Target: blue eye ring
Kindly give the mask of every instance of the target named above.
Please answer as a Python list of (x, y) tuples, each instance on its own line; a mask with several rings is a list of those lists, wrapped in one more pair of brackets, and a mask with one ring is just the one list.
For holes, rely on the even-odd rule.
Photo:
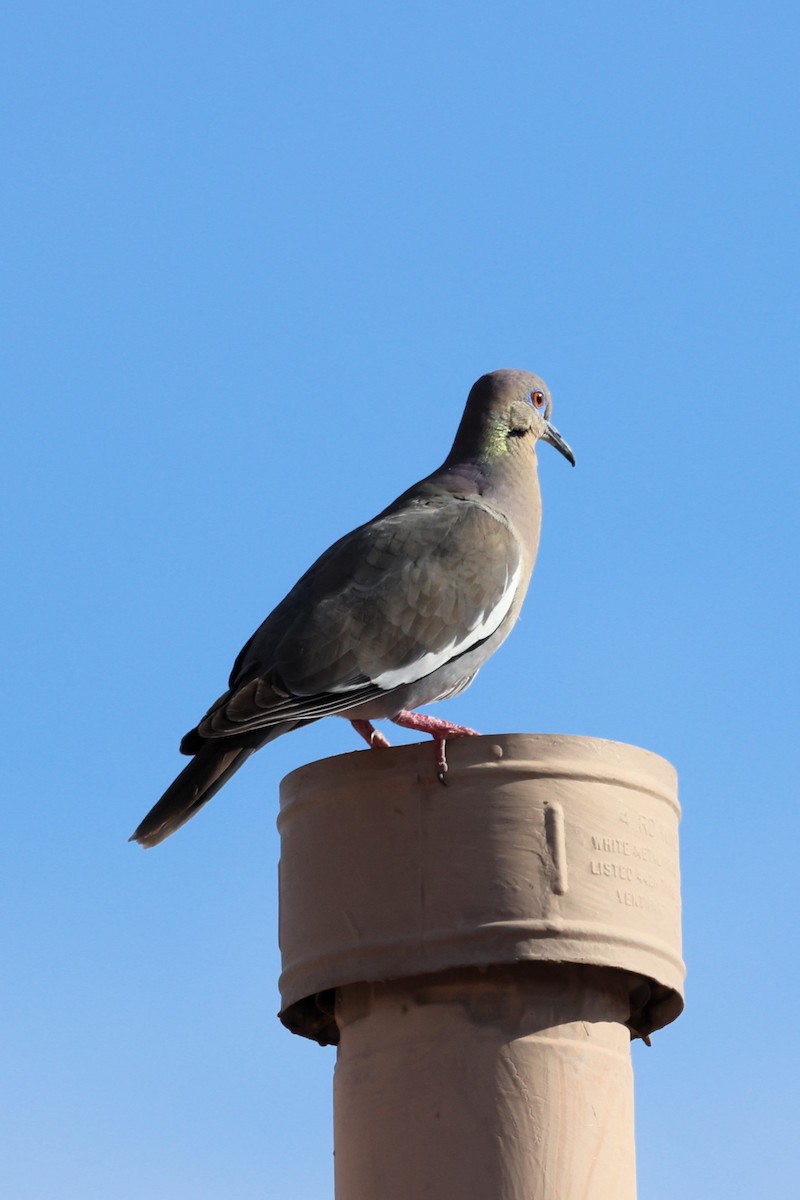
[(539, 390), (536, 390), (531, 393), (529, 397), (531, 403), (535, 408), (540, 409), (545, 406), (545, 396), (543, 392)]

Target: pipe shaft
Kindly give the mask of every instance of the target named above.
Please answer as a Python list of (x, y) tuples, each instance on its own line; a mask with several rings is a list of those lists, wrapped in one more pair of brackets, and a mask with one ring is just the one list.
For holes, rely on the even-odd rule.
[(628, 1029), (630, 983), (623, 972), (570, 964), (522, 964), (518, 967), (450, 972), (442, 976), (340, 988), (335, 1014), (340, 1038), (334, 1085), (336, 1200), (561, 1200), (635, 1200), (633, 1090)]

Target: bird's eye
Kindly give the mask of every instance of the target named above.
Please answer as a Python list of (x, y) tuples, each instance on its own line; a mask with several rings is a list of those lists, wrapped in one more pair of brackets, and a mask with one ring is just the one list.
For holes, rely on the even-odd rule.
[(534, 407), (541, 408), (545, 406), (545, 394), (541, 391), (533, 391), (530, 396), (530, 400)]

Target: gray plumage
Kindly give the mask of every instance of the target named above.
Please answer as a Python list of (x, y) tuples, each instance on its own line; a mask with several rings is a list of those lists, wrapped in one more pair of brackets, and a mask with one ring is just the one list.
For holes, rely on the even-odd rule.
[(408, 490), (372, 520), (340, 539), (315, 562), (244, 646), (234, 665), (227, 690), (181, 742), (181, 752), (194, 756), (131, 837), (147, 848), (165, 839), (207, 802), (254, 751), (282, 734), (326, 715), (345, 715), (372, 744), (387, 744), (368, 722), (384, 717), (433, 734), (437, 744), (440, 779), (445, 780), (444, 738), (474, 732), (413, 712), (419, 707), (461, 692), (513, 627), (527, 590), (539, 541), (541, 509), (535, 450), (537, 440), (549, 441), (574, 464), (572, 452), (549, 421), (552, 400), (544, 382), (528, 372), (505, 370), (483, 376), (472, 388), (451, 452), (440, 468)]

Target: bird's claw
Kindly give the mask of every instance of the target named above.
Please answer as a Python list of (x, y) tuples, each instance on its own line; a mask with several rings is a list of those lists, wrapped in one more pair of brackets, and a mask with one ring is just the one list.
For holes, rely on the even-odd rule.
[[(448, 738), (470, 736), (479, 736), (478, 731), (462, 726), (455, 725), (427, 715), (402, 710), (392, 719), (397, 725), (427, 733), (434, 738), (437, 779), (442, 786), (447, 786), (448, 766), (446, 755), (446, 742)], [(369, 720), (359, 718), (355, 719), (351, 718), (350, 722), (355, 730), (373, 749), (389, 747), (390, 743), (383, 733), (375, 729)]]
[(446, 759), (446, 739), (443, 737), (435, 737), (434, 742), (435, 746), (436, 758), (437, 777), (439, 782), (442, 786), (447, 786), (448, 765)]
[(390, 743), (383, 733), (375, 729), (369, 721), (362, 719), (352, 719), (351, 724), (356, 731), (368, 744), (373, 749), (390, 748)]

